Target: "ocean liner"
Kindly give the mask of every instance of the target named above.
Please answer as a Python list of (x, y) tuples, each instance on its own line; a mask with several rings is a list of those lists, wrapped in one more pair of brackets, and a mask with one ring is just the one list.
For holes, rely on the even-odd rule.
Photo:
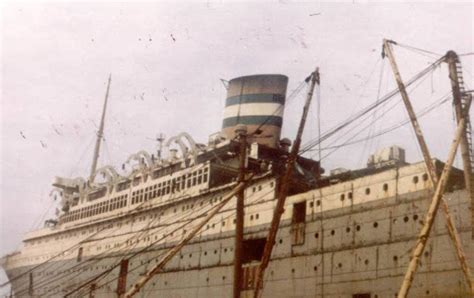
[[(108, 87), (90, 177), (73, 179), (56, 177), (53, 190), (61, 199), (61, 211), (57, 218), (46, 221), (43, 228), (30, 232), (25, 236), (21, 249), (2, 258), (1, 265), (7, 273), (12, 297), (348, 297), (405, 297), (409, 293), (411, 297), (472, 297), (472, 279), (470, 273), (474, 266), (472, 207), (472, 152), (469, 114), (470, 92), (463, 87), (461, 66), (455, 53), (449, 52), (411, 80), (403, 84), (391, 51), (394, 42), (385, 41), (383, 54), (389, 56), (399, 88), (355, 116), (360, 117), (396, 95), (401, 94), (406, 105), (423, 152), (427, 154), (422, 134), (410, 104), (406, 88), (441, 63), (449, 64), (453, 100), (459, 125), (452, 145), (451, 156), (460, 146), (465, 169), (452, 168), (452, 160), (443, 162), (426, 155), (424, 161), (407, 164), (404, 149), (397, 146), (381, 149), (371, 155), (365, 168), (355, 170), (335, 169), (326, 175), (319, 162), (302, 155), (325, 137), (325, 133), (313, 144), (300, 145), (307, 110), (315, 87), (319, 88), (319, 71), (315, 71), (306, 80), (309, 90), (297, 137), (294, 142), (280, 136), (288, 81), (285, 75), (254, 75), (229, 80), (222, 130), (210, 136), (207, 144), (196, 143), (190, 135), (182, 133), (167, 140), (160, 139), (160, 149), (152, 154), (144, 151), (131, 155), (123, 165), (124, 175), (111, 166), (97, 167), (110, 82)], [(352, 117), (335, 128), (332, 133), (351, 123)]]

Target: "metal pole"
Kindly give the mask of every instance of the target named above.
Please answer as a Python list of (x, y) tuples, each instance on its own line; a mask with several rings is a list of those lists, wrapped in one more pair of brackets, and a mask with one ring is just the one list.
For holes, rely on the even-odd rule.
[(288, 159), (286, 170), (282, 180), (282, 182), (278, 190), (276, 206), (274, 210), (273, 216), (269, 233), (267, 237), (261, 262), (257, 271), (256, 281), (255, 283), (256, 287), (254, 293), (255, 298), (259, 297), (260, 290), (263, 286), (263, 281), (264, 273), (269, 263), (276, 236), (279, 226), (281, 216), (284, 211), (284, 206), (295, 162), (298, 154), (302, 136), (313, 93), (316, 83), (319, 83), (319, 69), (317, 68), (311, 75), (311, 83), (304, 107), (302, 116), (295, 141)]
[(139, 292), (142, 287), (156, 274), (185, 246), (199, 231), (205, 224), (223, 208), (228, 201), (246, 187), (247, 183), (254, 175), (250, 175), (245, 181), (238, 184), (231, 192), (227, 194), (217, 206), (211, 211), (207, 215), (200, 223), (189, 232), (184, 239), (179, 242), (176, 246), (169, 250), (161, 260), (154, 266), (141, 278), (128, 289), (127, 293), (123, 296), (128, 298), (132, 297)]
[(106, 91), (104, 103), (102, 113), (100, 125), (97, 135), (97, 137), (94, 152), (93, 160), (90, 173), (89, 180), (91, 182), (94, 175), (97, 168), (97, 164), (99, 156), (100, 150), (101, 141), (103, 137), (105, 118), (107, 104), (111, 79), (111, 74), (110, 74), (108, 79), (108, 83)]
[[(241, 287), (242, 283), (242, 247), (244, 228), (244, 188), (242, 188), (237, 195), (236, 208), (236, 222), (234, 256), (234, 273), (233, 296), (235, 298), (240, 298)], [(246, 158), (247, 144), (246, 138), (247, 136), (247, 128), (244, 126), (239, 126), (236, 130), (237, 135), (239, 136), (240, 146), (240, 150), (239, 173), (238, 182), (241, 183), (245, 181)]]
[(445, 190), (455, 156), (464, 128), (464, 118), (459, 123), (455, 135), (455, 137), (451, 146), (447, 161), (445, 165), (440, 179), (425, 218), (425, 222), (418, 237), (410, 262), (401, 287), (397, 297), (401, 298), (406, 297), (411, 286), (413, 278), (419, 263), (419, 258), (423, 252), (427, 241), (440, 203)]
[[(394, 41), (384, 40), (384, 52), (388, 57), (391, 64), (393, 73), (395, 78), (408, 113), (424, 158), (425, 164), (427, 168), (429, 177), (434, 188), (438, 185), (438, 177), (426, 143), (409, 98), (404, 84), (401, 77), (392, 51), (390, 45)], [(466, 278), (469, 282), (469, 286), (471, 286), (471, 278), (469, 272), (468, 265), (466, 262), (461, 242), (454, 223), (450, 215), (449, 209), (445, 201), (441, 197), (441, 205), (445, 216), (448, 233), (455, 246), (457, 255)], [(406, 275), (414, 275), (415, 271), (408, 270)], [(413, 276), (404, 280), (404, 284), (408, 280), (413, 280)]]
[(117, 290), (116, 292), (118, 297), (120, 297), (124, 294), (126, 290), (127, 278), (128, 271), (129, 261), (128, 259), (123, 259), (122, 261), (121, 259), (120, 270), (119, 275), (117, 283)]
[[(467, 122), (469, 115), (469, 105), (463, 109), (462, 104), (462, 96), (459, 82), (458, 71), (456, 65), (459, 61), (458, 55), (453, 51), (449, 51), (446, 55), (446, 62), (448, 63), (449, 71), (449, 76), (451, 84), (454, 104), (457, 122), (464, 118)], [(472, 183), (473, 177), (471, 165), (471, 156), (467, 138), (468, 138), (466, 127), (468, 126), (466, 122), (460, 145), (462, 160), (463, 160), (464, 174), (466, 189), (471, 201), (471, 227), (474, 227), (474, 196), (473, 191), (474, 191)], [(471, 232), (474, 238), (474, 228)]]

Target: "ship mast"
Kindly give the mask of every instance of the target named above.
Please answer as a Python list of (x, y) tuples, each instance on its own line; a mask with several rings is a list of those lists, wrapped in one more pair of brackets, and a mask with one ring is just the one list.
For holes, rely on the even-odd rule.
[(101, 141), (103, 137), (104, 127), (105, 117), (110, 86), (111, 80), (111, 75), (110, 73), (108, 80), (104, 103), (101, 118), (101, 120), (98, 133), (97, 132), (97, 137), (94, 151), (93, 160), (92, 164), (89, 178), (89, 182), (91, 182), (95, 173), (97, 168), (97, 164), (99, 156)]

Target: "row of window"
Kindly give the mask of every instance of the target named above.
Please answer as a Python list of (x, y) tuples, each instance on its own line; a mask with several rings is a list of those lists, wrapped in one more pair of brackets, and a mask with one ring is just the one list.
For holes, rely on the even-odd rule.
[(162, 196), (167, 195), (171, 193), (178, 192), (185, 189), (204, 183), (208, 183), (209, 172), (208, 174), (209, 168), (205, 168), (203, 169), (197, 170), (187, 174), (183, 174), (182, 176), (158, 183), (154, 185), (138, 190), (132, 192), (132, 205), (139, 203)]
[(126, 194), (121, 196), (113, 198), (112, 199), (89, 206), (73, 211), (69, 212), (68, 214), (63, 217), (64, 222), (69, 222), (100, 214), (122, 208), (127, 205), (127, 199), (128, 195)]

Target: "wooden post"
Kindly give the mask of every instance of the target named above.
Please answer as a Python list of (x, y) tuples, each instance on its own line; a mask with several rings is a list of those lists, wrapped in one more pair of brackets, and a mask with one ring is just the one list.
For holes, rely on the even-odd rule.
[[(395, 78), (408, 113), (424, 158), (425, 164), (427, 168), (429, 177), (433, 188), (437, 187), (438, 179), (436, 171), (423, 135), (407, 93), (406, 89), (401, 77), (392, 51), (390, 45), (394, 41), (384, 40), (384, 52), (388, 57), (391, 64), (393, 73)], [(471, 287), (471, 278), (468, 265), (465, 258), (461, 242), (454, 223), (450, 215), (449, 209), (445, 201), (441, 197), (441, 205), (445, 216), (448, 233), (453, 242), (455, 249), (466, 279)], [(408, 270), (407, 274), (412, 275), (416, 272), (416, 266), (414, 271)], [(410, 282), (413, 278), (412, 276), (409, 278)]]
[(238, 184), (230, 193), (225, 196), (222, 200), (213, 210), (208, 213), (206, 217), (183, 238), (178, 244), (166, 253), (164, 257), (160, 261), (132, 286), (124, 296), (128, 298), (133, 296), (140, 291), (141, 288), (156, 274), (187, 244), (199, 231), (210, 219), (218, 213), (231, 198), (237, 194), (243, 189), (245, 188), (248, 182), (254, 175), (250, 175), (245, 181)]
[[(418, 237), (417, 242), (413, 251), (410, 262), (401, 287), (397, 297), (401, 298), (406, 297), (411, 286), (413, 278), (419, 263), (419, 259), (425, 247), (440, 203), (446, 187), (456, 153), (464, 128), (464, 118), (459, 122), (454, 139), (449, 152), (448, 159), (444, 167), (441, 177), (437, 186), (427, 213), (424, 222), (423, 226)], [(465, 269), (469, 270), (469, 266)]]
[(29, 296), (33, 296), (34, 294), (34, 285), (33, 276), (33, 272), (30, 272), (29, 275), (29, 281), (28, 294)]
[(117, 292), (116, 290), (118, 297), (119, 297), (125, 293), (126, 289), (127, 278), (129, 261), (128, 259), (123, 259), (122, 261), (121, 259), (120, 270), (117, 285)]
[[(242, 246), (244, 230), (244, 188), (242, 188), (237, 195), (236, 208), (236, 225), (235, 234), (234, 261), (234, 270), (233, 293), (233, 298), (240, 298), (241, 287), (242, 283)], [(244, 126), (238, 126), (235, 133), (239, 136), (240, 146), (240, 150), (239, 173), (238, 182), (240, 183), (244, 182), (245, 178), (246, 161), (247, 143), (246, 139), (247, 133), (247, 128)]]
[(89, 298), (94, 298), (95, 296), (96, 284), (94, 283), (92, 283), (90, 287), (89, 296)]
[[(446, 55), (446, 62), (448, 63), (450, 80), (452, 89), (453, 99), (457, 122), (459, 122), (463, 117), (468, 122), (469, 114), (469, 102), (463, 110), (461, 88), (459, 82), (457, 63), (459, 63), (459, 59), (457, 55), (454, 51), (449, 51)], [(460, 145), (462, 160), (463, 160), (464, 174), (466, 189), (471, 201), (471, 218), (472, 236), (474, 239), (474, 200), (473, 177), (471, 165), (471, 155), (468, 140), (469, 136), (467, 130), (468, 124), (467, 122), (462, 136)]]
[(317, 68), (311, 75), (311, 83), (304, 107), (302, 116), (295, 141), (288, 159), (286, 170), (279, 188), (278, 190), (276, 206), (274, 210), (273, 216), (269, 233), (267, 237), (262, 257), (261, 263), (258, 268), (255, 285), (254, 296), (255, 298), (259, 297), (260, 290), (263, 286), (264, 273), (269, 263), (276, 236), (278, 230), (281, 217), (284, 211), (284, 206), (287, 195), (295, 161), (300, 148), (301, 140), (313, 93), (316, 83), (319, 83), (319, 69)]

